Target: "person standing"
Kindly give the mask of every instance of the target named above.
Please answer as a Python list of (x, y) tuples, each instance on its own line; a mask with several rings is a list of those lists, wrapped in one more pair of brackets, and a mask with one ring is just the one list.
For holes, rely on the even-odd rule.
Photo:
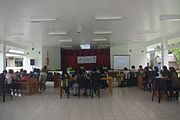
[(4, 71), (0, 74), (0, 96), (2, 92), (3, 95), (3, 102), (5, 102), (5, 84), (7, 71), (6, 70), (2, 70)]
[(41, 93), (43, 88), (44, 91), (46, 89), (46, 85), (47, 73), (47, 69), (43, 68), (40, 73), (39, 80), (39, 87), (40, 85), (39, 89), (40, 87), (39, 92)]
[(142, 66), (143, 65), (140, 65), (138, 71), (138, 87), (139, 89), (143, 89), (143, 83), (145, 75), (144, 70)]
[(136, 86), (137, 84), (137, 74), (138, 70), (136, 69), (134, 65), (131, 66), (130, 74), (130, 78), (131, 84), (132, 86)]

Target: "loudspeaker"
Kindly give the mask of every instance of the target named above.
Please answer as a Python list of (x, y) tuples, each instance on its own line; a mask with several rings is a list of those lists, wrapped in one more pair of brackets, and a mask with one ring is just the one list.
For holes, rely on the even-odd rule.
[(30, 65), (35, 65), (35, 59), (30, 59)]

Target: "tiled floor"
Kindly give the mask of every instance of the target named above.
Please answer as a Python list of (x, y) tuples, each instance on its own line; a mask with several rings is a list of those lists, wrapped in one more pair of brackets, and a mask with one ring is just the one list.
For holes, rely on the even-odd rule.
[(83, 97), (79, 99), (79, 98), (73, 96), (68, 99), (64, 96), (63, 100), (59, 98), (59, 90), (51, 87), (53, 86), (49, 86), (46, 92), (42, 94), (38, 94), (30, 96), (14, 97), (13, 96), (13, 100), (7, 99), (7, 102), (3, 103), (1, 98), (0, 103), (0, 120), (180, 120), (180, 102), (169, 102), (163, 99), (160, 105), (157, 101), (151, 103), (151, 94), (148, 92), (137, 90), (137, 88), (113, 88), (114, 92), (113, 96), (108, 95), (107, 91), (102, 91), (101, 98), (95, 97), (94, 99), (88, 98), (87, 99)]

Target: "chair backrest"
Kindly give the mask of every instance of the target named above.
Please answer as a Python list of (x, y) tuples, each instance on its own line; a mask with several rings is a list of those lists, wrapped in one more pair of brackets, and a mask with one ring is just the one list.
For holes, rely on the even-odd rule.
[(54, 73), (51, 72), (47, 73), (47, 77), (46, 80), (49, 81), (53, 81), (53, 74)]
[(69, 85), (69, 80), (70, 78), (68, 74), (64, 74), (61, 76), (60, 83), (60, 87), (68, 87)]
[(101, 77), (99, 73), (95, 72), (93, 73), (91, 73), (92, 86), (93, 85), (95, 87), (100, 87), (100, 81)]
[(86, 78), (85, 74), (77, 74), (77, 82), (80, 88), (85, 88), (86, 86)]

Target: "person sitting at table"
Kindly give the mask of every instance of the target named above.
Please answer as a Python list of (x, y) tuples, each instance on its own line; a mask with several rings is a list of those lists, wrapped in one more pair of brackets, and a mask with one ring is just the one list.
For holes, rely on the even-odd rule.
[(171, 82), (172, 87), (175, 89), (180, 89), (180, 81), (178, 77), (178, 73), (176, 71), (174, 67), (170, 67), (169, 70), (170, 70), (169, 74), (169, 78)]
[(29, 74), (28, 76), (26, 69), (25, 71), (24, 69), (20, 78), (20, 81), (25, 81), (29, 80), (30, 76), (29, 78)]
[(124, 72), (122, 71), (120, 71), (119, 75), (120, 79), (120, 83), (119, 83), (118, 87), (125, 87), (126, 85), (126, 81), (124, 80), (125, 76), (124, 78)]
[[(101, 79), (100, 84), (102, 88), (107, 88), (108, 86), (107, 81), (106, 80), (102, 80)], [(103, 69), (102, 66), (99, 71), (101, 78), (103, 77), (107, 77), (106, 73)]]
[(3, 71), (0, 75), (0, 96), (2, 92), (4, 97), (5, 96), (5, 92), (4, 94), (5, 90), (4, 92), (5, 88), (5, 82), (6, 78), (7, 70), (3, 70)]
[(78, 90), (77, 92), (78, 87), (77, 80), (77, 75), (79, 70), (80, 69), (76, 70), (74, 74), (70, 77), (72, 77), (72, 79), (70, 79), (70, 87), (73, 91), (73, 96), (77, 96), (78, 94)]
[[(170, 93), (171, 99), (172, 99), (174, 92), (174, 90), (177, 91), (175, 90), (180, 90), (180, 81), (178, 77), (178, 73), (176, 71), (174, 67), (170, 67), (169, 69), (170, 71), (169, 75), (169, 79), (171, 82), (171, 88), (168, 89), (170, 89)], [(178, 92), (174, 93), (176, 94), (176, 96), (178, 96)]]
[(160, 72), (162, 76), (163, 77), (164, 77), (168, 78), (169, 72), (169, 71), (166, 66), (163, 66), (163, 70), (160, 71), (162, 72)]
[(126, 83), (125, 83), (127, 87), (128, 85), (130, 88), (130, 76), (129, 71), (125, 66), (124, 71), (124, 79)]
[(24, 70), (22, 69), (20, 69), (19, 75), (18, 73), (19, 78), (22, 77), (23, 73)]
[(100, 94), (98, 92), (100, 88), (100, 81), (101, 77), (99, 72), (97, 68), (95, 67), (93, 67), (91, 73), (92, 87), (92, 91), (93, 95), (96, 94)]
[[(77, 80), (76, 83), (73, 84), (74, 92), (75, 96), (77, 93), (77, 87), (80, 93), (80, 89), (84, 89), (85, 87), (85, 90), (86, 90), (88, 86), (87, 87), (87, 82), (85, 70), (84, 68), (79, 68), (78, 72), (77, 70), (77, 75), (76, 76)], [(86, 92), (88, 91), (84, 91), (83, 95), (86, 95), (88, 93)]]
[(155, 87), (155, 81), (157, 76), (158, 78), (159, 74), (159, 68), (156, 66), (155, 66), (153, 71), (152, 72), (151, 81), (150, 82), (152, 83), (152, 87)]
[(16, 71), (13, 77), (13, 93), (15, 96), (19, 96), (19, 98), (22, 94), (22, 90), (21, 83), (20, 85), (21, 80), (19, 76), (19, 72), (17, 71)]
[(163, 68), (160, 72), (164, 80), (164, 87), (165, 93), (168, 97), (169, 99), (170, 95), (171, 83), (172, 82), (168, 80), (169, 78), (169, 71), (167, 67), (168, 66), (163, 66)]
[(70, 77), (66, 70), (64, 70), (63, 69), (61, 78), (62, 80), (61, 87), (64, 89), (65, 93), (68, 93), (69, 79)]
[(13, 94), (13, 80), (14, 74), (13, 76), (14, 73), (12, 69), (10, 69), (6, 75), (6, 79), (5, 84), (6, 82), (6, 88), (8, 89), (8, 93), (9, 91), (12, 96)]

